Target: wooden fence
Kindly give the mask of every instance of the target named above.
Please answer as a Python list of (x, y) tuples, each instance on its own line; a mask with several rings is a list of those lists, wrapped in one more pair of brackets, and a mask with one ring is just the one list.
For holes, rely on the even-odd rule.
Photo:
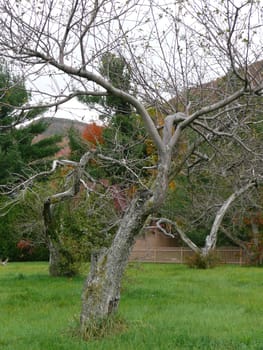
[[(130, 261), (150, 262), (163, 263), (186, 263), (188, 258), (192, 256), (194, 253), (191, 249), (183, 247), (157, 247), (159, 248), (147, 249), (134, 249), (130, 256)], [(219, 260), (223, 264), (232, 264), (243, 265), (247, 263), (247, 260), (243, 250), (237, 247), (224, 247), (215, 249), (215, 253)]]

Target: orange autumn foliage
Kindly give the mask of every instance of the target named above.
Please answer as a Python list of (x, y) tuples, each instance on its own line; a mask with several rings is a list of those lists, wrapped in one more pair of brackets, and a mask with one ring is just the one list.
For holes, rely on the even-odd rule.
[(173, 191), (176, 189), (176, 184), (174, 180), (172, 180), (169, 184), (169, 189)]
[(102, 144), (104, 141), (102, 136), (104, 127), (102, 126), (100, 126), (93, 122), (93, 123), (87, 125), (84, 130), (82, 134), (83, 139), (94, 145), (98, 144)]

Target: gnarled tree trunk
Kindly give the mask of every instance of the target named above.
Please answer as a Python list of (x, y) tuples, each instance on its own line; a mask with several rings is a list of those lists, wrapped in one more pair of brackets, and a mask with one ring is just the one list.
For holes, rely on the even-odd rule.
[(86, 330), (89, 326), (90, 322), (94, 323), (106, 318), (117, 310), (119, 304), (121, 283), (124, 271), (128, 261), (130, 253), (135, 241), (135, 237), (141, 230), (148, 216), (154, 212), (164, 201), (167, 188), (171, 161), (171, 149), (167, 146), (166, 150), (161, 154), (157, 176), (150, 189), (138, 191), (122, 218), (116, 234), (110, 247), (98, 253), (93, 255), (92, 263), (90, 272), (84, 285), (82, 296), (82, 308), (80, 317), (81, 333), (85, 337)]
[(82, 297), (82, 307), (80, 319), (82, 335), (84, 332), (89, 323), (103, 319), (115, 312), (118, 308), (120, 297), (120, 290), (123, 273), (128, 261), (130, 253), (135, 241), (135, 237), (138, 233), (148, 215), (148, 211), (145, 205), (145, 194), (147, 197), (151, 193), (142, 193), (134, 199), (124, 216), (112, 243), (109, 249), (103, 249), (99, 252), (93, 254), (91, 264), (91, 269), (84, 286)]

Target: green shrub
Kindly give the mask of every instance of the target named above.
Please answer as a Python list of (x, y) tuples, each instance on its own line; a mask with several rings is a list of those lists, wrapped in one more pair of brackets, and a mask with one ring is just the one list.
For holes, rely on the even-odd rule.
[(57, 246), (55, 250), (53, 249), (52, 251), (51, 258), (49, 266), (49, 271), (51, 276), (56, 277), (72, 277), (78, 275), (80, 266), (80, 262), (76, 260), (74, 256), (71, 252), (72, 251), (68, 250), (61, 246)]
[(210, 252), (206, 255), (202, 255), (201, 253), (196, 253), (187, 259), (187, 265), (191, 268), (203, 269), (207, 269), (212, 268), (220, 264), (220, 259), (216, 256), (215, 252)]

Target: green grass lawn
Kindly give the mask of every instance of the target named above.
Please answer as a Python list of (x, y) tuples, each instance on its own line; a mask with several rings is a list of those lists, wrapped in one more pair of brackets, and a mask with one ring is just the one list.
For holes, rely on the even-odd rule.
[(263, 349), (263, 304), (262, 293), (263, 285), (262, 270), (258, 268), (223, 266), (210, 270), (191, 270), (184, 266), (171, 264), (132, 264), (126, 273), (119, 315), (127, 321), (127, 328), (122, 333), (87, 343), (71, 336), (70, 330), (78, 319), (80, 308), (80, 296), (84, 277), (71, 279), (61, 278), (52, 278), (48, 276), (48, 267), (46, 263), (10, 263), (6, 266), (0, 266), (0, 350), (37, 350), (78, 349), (98, 350), (117, 349), (130, 350), (202, 349), (221, 350)]

